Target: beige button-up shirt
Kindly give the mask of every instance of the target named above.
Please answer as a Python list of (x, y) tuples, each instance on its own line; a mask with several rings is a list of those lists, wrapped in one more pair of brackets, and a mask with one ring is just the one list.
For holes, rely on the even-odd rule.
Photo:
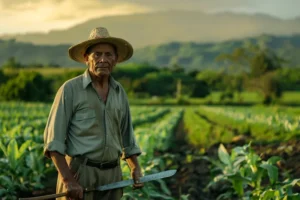
[(64, 155), (66, 154), (72, 157), (82, 155), (92, 160), (103, 162), (112, 161), (122, 156), (122, 160), (132, 155), (141, 153), (140, 149), (135, 140), (132, 124), (130, 111), (127, 96), (122, 86), (110, 76), (109, 91), (106, 103), (101, 99), (92, 85), (92, 81), (88, 69), (83, 74), (68, 81), (63, 84), (58, 91), (51, 109), (44, 133), (44, 154), (49, 158), (49, 151), (56, 151)]

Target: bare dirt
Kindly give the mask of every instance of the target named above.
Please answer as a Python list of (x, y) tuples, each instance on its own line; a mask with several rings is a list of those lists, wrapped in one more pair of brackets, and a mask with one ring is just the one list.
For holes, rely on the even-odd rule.
[[(210, 163), (202, 158), (198, 148), (191, 146), (186, 139), (187, 132), (185, 131), (183, 119), (181, 121), (178, 125), (177, 130), (174, 134), (173, 146), (169, 149), (168, 153), (174, 155), (173, 161), (172, 165), (177, 167), (177, 171), (176, 175), (167, 180), (167, 183), (172, 192), (173, 197), (180, 199), (180, 195), (188, 195), (188, 199), (194, 200), (211, 200), (216, 199), (218, 195), (226, 192), (226, 187), (219, 187), (208, 190), (205, 189), (210, 180), (212, 179), (210, 169)], [(293, 178), (300, 178), (300, 141), (296, 140), (292, 140), (287, 142), (282, 142), (270, 144), (266, 144), (252, 143), (252, 147), (259, 156), (264, 160), (266, 160), (272, 156), (278, 156), (283, 159), (276, 164), (278, 165), (280, 178), (283, 178), (283, 174), (288, 173)], [(208, 149), (204, 155), (217, 159), (217, 153), (219, 144), (215, 144)], [(232, 148), (249, 143), (244, 140), (237, 140), (229, 144), (225, 144), (226, 149), (230, 152)], [(300, 192), (300, 187), (295, 188), (295, 192)]]

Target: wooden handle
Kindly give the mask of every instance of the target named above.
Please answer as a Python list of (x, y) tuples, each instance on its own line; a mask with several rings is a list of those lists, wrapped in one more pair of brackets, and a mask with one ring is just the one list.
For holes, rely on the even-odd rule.
[(41, 196), (35, 197), (23, 198), (19, 198), (19, 200), (42, 200), (46, 199), (55, 198), (66, 196), (67, 196), (67, 193), (60, 193), (58, 194), (54, 194)]

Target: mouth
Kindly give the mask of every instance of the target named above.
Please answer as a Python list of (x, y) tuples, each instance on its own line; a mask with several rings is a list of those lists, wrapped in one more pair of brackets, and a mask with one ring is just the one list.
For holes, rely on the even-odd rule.
[(96, 67), (96, 69), (108, 69), (108, 67)]

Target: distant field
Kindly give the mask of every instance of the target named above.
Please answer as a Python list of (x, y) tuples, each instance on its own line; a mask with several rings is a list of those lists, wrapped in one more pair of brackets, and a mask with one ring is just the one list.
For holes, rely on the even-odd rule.
[[(235, 95), (233, 99), (229, 101), (230, 100), (226, 100), (222, 102), (220, 102), (220, 98), (221, 92), (212, 92), (210, 95), (204, 98), (188, 98), (188, 102), (191, 104), (205, 104), (209, 103), (216, 104), (227, 102), (227, 103), (256, 104), (260, 104), (262, 101), (262, 97), (257, 94), (258, 93), (252, 92), (243, 92), (239, 95), (242, 99), (242, 101), (239, 100), (237, 95)], [(140, 99), (130, 98), (130, 103), (133, 104), (176, 104), (176, 99), (174, 98), (170, 98), (155, 97), (151, 98), (145, 99)], [(287, 104), (296, 105), (300, 105), (300, 92), (296, 91), (286, 91), (288, 92), (284, 92), (282, 98), (277, 102), (280, 104), (289, 105)]]

